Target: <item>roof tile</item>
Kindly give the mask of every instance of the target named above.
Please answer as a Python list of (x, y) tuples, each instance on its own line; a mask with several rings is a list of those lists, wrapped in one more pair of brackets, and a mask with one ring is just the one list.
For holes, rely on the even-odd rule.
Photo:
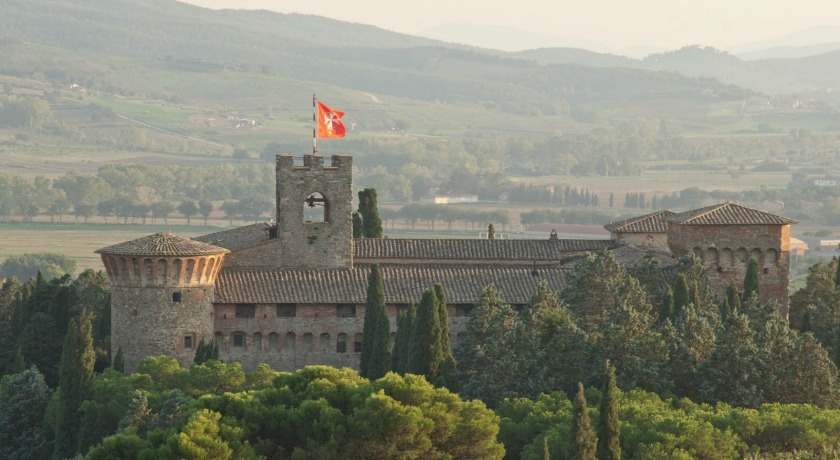
[(146, 256), (195, 256), (224, 254), (231, 251), (224, 248), (182, 237), (167, 232), (165, 233), (158, 233), (96, 250), (95, 253), (104, 254)]
[(770, 213), (750, 208), (727, 201), (727, 202), (681, 213), (664, 218), (669, 222), (687, 225), (787, 225), (797, 223), (799, 221)]

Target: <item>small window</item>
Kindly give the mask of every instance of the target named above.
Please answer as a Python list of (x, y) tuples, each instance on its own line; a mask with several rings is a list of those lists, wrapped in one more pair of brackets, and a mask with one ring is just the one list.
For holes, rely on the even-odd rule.
[(296, 304), (277, 304), (276, 311), (276, 317), (296, 317)]
[(347, 349), (347, 335), (343, 333), (338, 334), (336, 349), (336, 352), (341, 353), (345, 353)]
[(356, 317), (356, 308), (355, 304), (338, 304), (336, 307), (336, 316), (345, 318)]
[(359, 333), (355, 335), (354, 344), (354, 352), (359, 353), (363, 350), (362, 349), (363, 334)]
[(182, 294), (179, 290), (179, 292), (173, 292), (172, 295), (172, 301), (175, 302), (182, 302)]
[(769, 268), (764, 268), (763, 271), (764, 274), (769, 274)]
[(241, 333), (233, 333), (232, 336), (232, 343), (234, 347), (238, 347), (241, 348), (245, 346), (245, 334), (240, 332)]
[(255, 318), (255, 304), (236, 304), (236, 318)]
[(184, 347), (185, 349), (189, 349), (193, 348), (193, 337), (190, 335), (184, 337)]
[(455, 317), (465, 317), (469, 315), (472, 310), (474, 306), (471, 304), (455, 304)]

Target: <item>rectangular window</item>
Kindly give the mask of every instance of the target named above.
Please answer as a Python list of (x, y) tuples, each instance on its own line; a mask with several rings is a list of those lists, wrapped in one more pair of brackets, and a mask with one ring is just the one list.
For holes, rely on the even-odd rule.
[(296, 317), (296, 304), (277, 304), (277, 310), (276, 317)]
[(232, 335), (233, 346), (236, 347), (244, 347), (245, 343), (245, 335), (241, 333), (237, 333)]
[(236, 318), (255, 318), (255, 304), (236, 304)]
[(182, 300), (182, 293), (180, 292), (173, 292), (172, 295), (172, 302), (181, 302)]
[(336, 307), (336, 316), (344, 318), (356, 317), (356, 308), (355, 304), (338, 304)]
[(184, 348), (187, 349), (191, 349), (193, 346), (193, 337), (191, 336), (185, 336), (184, 339)]

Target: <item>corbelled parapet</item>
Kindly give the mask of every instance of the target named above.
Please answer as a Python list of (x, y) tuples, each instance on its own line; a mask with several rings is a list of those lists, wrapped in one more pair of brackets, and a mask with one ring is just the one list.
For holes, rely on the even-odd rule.
[(227, 249), (177, 236), (170, 233), (159, 233), (104, 248), (94, 251), (100, 254), (112, 284), (118, 286), (148, 287), (165, 286), (191, 286), (212, 285), (222, 265), (225, 254), (230, 253)]

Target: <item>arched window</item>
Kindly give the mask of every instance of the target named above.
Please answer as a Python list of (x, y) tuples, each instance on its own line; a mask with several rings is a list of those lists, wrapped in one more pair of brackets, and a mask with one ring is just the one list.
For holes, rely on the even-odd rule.
[(262, 335), (260, 332), (256, 332), (253, 336), (253, 349), (254, 353), (261, 353), (262, 351)]
[(310, 333), (305, 333), (302, 338), (302, 343), (304, 353), (305, 352), (312, 352), (314, 344), (313, 343), (313, 335)]
[(294, 332), (288, 332), (285, 336), (285, 351), (289, 354), (295, 354), (296, 350), (296, 336)]
[(330, 346), (330, 334), (328, 333), (322, 333), (320, 336), (320, 348), (322, 352), (326, 352), (329, 350)]
[(303, 205), (303, 210), (304, 222), (309, 223), (322, 223), (329, 222), (329, 204), (326, 198), (319, 192), (312, 192), (306, 196)]
[(359, 354), (362, 350), (363, 333), (357, 333), (356, 335), (355, 333), (354, 343), (354, 347), (353, 351)]
[(339, 353), (346, 353), (347, 349), (347, 334), (343, 333), (339, 333), (337, 337), (336, 352)]
[(279, 350), (279, 334), (273, 332), (269, 334), (269, 351), (274, 352), (275, 352)]

